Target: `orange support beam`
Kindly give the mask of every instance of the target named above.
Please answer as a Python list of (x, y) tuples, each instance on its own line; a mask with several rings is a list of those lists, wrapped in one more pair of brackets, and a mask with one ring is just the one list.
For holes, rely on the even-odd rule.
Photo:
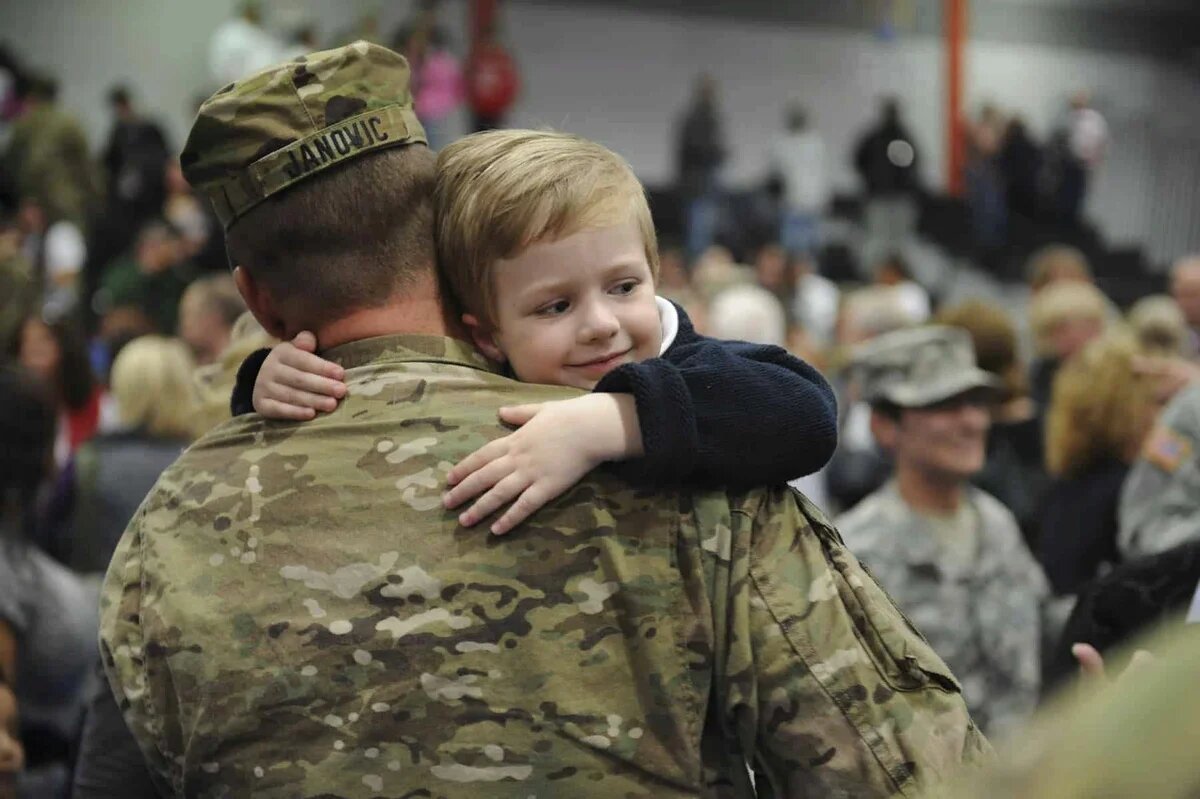
[(967, 32), (968, 0), (944, 0), (944, 35), (947, 65), (946, 118), (948, 160), (947, 169), (947, 191), (953, 196), (962, 196), (966, 149), (963, 108), (964, 54)]

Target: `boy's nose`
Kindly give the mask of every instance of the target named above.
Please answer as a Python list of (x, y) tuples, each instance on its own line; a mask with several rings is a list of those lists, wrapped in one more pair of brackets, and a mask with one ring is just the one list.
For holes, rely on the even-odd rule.
[(583, 341), (593, 341), (612, 337), (621, 328), (617, 317), (601, 303), (596, 303), (590, 307), (580, 332)]

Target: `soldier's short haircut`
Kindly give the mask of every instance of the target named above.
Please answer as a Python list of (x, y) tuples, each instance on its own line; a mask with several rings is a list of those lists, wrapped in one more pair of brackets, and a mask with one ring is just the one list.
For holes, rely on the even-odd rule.
[(505, 130), (480, 133), (465, 137), (444, 148), (438, 156), (435, 194), (437, 254), (446, 282), (463, 308), (490, 325), (495, 322), (493, 267), (498, 260), (513, 257), (532, 244), (561, 238), (586, 229), (633, 221), (639, 229), (652, 275), (658, 279), (658, 256), (655, 232), (644, 189), (626, 161), (603, 145), (572, 135), (553, 131)]
[(317, 327), (354, 310), (383, 306), (406, 287), (434, 273), (433, 204), (435, 157), (425, 145), (416, 144), (368, 153), (314, 175), (253, 207), (234, 222), (227, 232), (227, 250), (232, 263), (246, 269), (305, 328)]

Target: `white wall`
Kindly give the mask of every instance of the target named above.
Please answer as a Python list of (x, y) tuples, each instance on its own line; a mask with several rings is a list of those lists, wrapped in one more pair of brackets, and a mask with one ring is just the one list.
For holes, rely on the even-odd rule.
[[(521, 126), (554, 126), (596, 138), (624, 154), (648, 183), (667, 182), (674, 175), (673, 128), (696, 74), (707, 69), (719, 78), (732, 152), (726, 178), (735, 185), (760, 179), (766, 167), (766, 153), (790, 99), (806, 103), (830, 145), (834, 183), (846, 189), (855, 184), (848, 162), (854, 139), (873, 116), (879, 96), (899, 96), (924, 157), (925, 177), (941, 186), (944, 175), (943, 52), (937, 38), (910, 38), (888, 45), (863, 32), (791, 27), (554, 3), (510, 2), (505, 5), (505, 32), (522, 66), (524, 92), (510, 123)], [(147, 107), (158, 110), (179, 145), (189, 124), (192, 97), (209, 89), (205, 57), (211, 33), (236, 3), (229, 0), (0, 0), (0, 37), (33, 63), (52, 68), (63, 81), (65, 103), (80, 113), (99, 142), (108, 124), (102, 93), (115, 79), (129, 80)], [(1200, 121), (1200, 92), (1194, 82), (1141, 58), (1065, 49), (980, 42), (969, 47), (967, 92), (970, 109), (987, 99), (1023, 112), (1037, 134), (1048, 132), (1071, 90), (1089, 85), (1118, 130), (1127, 122), (1158, 118), (1185, 130)], [(1154, 221), (1148, 202), (1131, 212), (1124, 193), (1147, 190), (1136, 179), (1153, 172), (1138, 159), (1121, 162), (1119, 137), (1114, 143), (1114, 167), (1101, 176), (1091, 210), (1120, 239), (1135, 239)], [(351, 25), (357, 14), (373, 5), (365, 0), (278, 0), (269, 4), (272, 22), (290, 26), (308, 16), (326, 37)], [(466, 0), (446, 2), (442, 19), (452, 30), (464, 31)], [(411, 2), (385, 4), (380, 13), (382, 30), (390, 32), (406, 14)]]

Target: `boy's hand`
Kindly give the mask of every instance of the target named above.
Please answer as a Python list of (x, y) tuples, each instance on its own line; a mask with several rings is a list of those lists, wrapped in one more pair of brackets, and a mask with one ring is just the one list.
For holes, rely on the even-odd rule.
[(255, 383), (252, 400), (255, 411), (268, 418), (292, 420), (308, 420), (314, 418), (317, 411), (331, 412), (335, 409), (339, 400), (346, 395), (347, 388), (343, 381), (344, 369), (339, 365), (314, 355), (317, 342), (313, 334), (306, 331), (300, 333), (290, 342), (283, 342), (275, 346), (264, 362)]
[(591, 394), (569, 400), (502, 408), (498, 414), (505, 423), (521, 426), (516, 432), (485, 445), (455, 466), (446, 478), (451, 488), (443, 497), (444, 506), (450, 510), (483, 493), (482, 497), (458, 517), (461, 524), (469, 528), (509, 502), (513, 503), (490, 529), (497, 536), (508, 532), (549, 501), (555, 499), (601, 462), (641, 454), (641, 440), (636, 421), (636, 408), (630, 395)]

